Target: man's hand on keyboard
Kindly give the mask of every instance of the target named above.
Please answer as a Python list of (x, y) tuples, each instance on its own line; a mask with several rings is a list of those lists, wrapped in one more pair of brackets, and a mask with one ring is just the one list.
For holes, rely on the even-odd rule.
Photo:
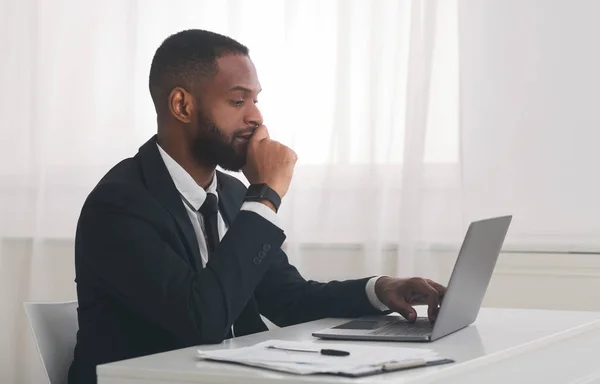
[(385, 276), (378, 279), (375, 285), (375, 292), (379, 300), (391, 310), (399, 313), (409, 321), (414, 322), (418, 316), (412, 305), (428, 305), (428, 316), (430, 321), (435, 322), (438, 313), (440, 304), (446, 291), (445, 287), (431, 280), (417, 277), (409, 278), (393, 278)]

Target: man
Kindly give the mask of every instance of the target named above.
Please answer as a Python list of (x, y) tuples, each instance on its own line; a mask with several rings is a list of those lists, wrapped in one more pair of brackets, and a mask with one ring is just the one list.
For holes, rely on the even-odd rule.
[[(69, 375), (69, 383), (88, 383), (96, 381), (95, 367), (99, 364), (196, 345), (221, 342), (225, 339), (267, 330), (260, 313), (280, 327), (327, 317), (353, 317), (395, 310), (412, 321), (417, 315), (411, 304), (428, 304), (430, 320), (435, 319), (445, 288), (435, 282), (419, 278), (399, 279), (380, 277), (325, 283), (306, 281), (289, 262), (281, 247), (285, 237), (276, 213), (291, 181), (297, 156), (291, 149), (271, 139), (256, 104), (261, 87), (246, 47), (227, 37), (202, 30), (187, 30), (168, 37), (155, 53), (150, 71), (149, 88), (156, 109), (158, 129), (157, 135), (144, 144), (136, 155), (117, 164), (91, 192), (82, 209), (76, 233), (75, 256), (79, 328), (74, 360)], [(216, 170), (216, 165), (232, 171), (242, 170), (251, 185), (248, 189), (236, 179)]]

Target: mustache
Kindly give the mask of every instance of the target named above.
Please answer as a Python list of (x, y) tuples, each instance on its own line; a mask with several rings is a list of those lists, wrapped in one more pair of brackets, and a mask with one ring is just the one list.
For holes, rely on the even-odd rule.
[(243, 129), (235, 133), (234, 137), (252, 137), (252, 136), (258, 127), (259, 126), (254, 125), (253, 126), (246, 128)]

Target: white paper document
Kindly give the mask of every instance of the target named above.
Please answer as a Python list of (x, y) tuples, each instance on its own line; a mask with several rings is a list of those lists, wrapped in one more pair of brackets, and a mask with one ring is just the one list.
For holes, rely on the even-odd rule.
[[(206, 360), (228, 362), (299, 374), (309, 374), (324, 373), (355, 376), (436, 364), (449, 363), (453, 361), (441, 358), (431, 349), (409, 348), (394, 346), (374, 346), (355, 344), (318, 343), (311, 341), (293, 341), (271, 340), (248, 347), (210, 351), (197, 350), (198, 357)], [(347, 356), (337, 356), (325, 355), (327, 349), (349, 353)]]

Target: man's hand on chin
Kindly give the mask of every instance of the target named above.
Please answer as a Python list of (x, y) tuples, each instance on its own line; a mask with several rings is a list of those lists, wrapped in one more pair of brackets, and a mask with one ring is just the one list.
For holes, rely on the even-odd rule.
[(394, 278), (383, 276), (376, 281), (375, 286), (375, 292), (379, 300), (391, 310), (399, 313), (409, 321), (412, 322), (416, 320), (417, 314), (412, 305), (428, 305), (428, 316), (431, 322), (435, 321), (438, 313), (440, 304), (444, 296), (446, 291), (445, 287), (431, 280), (418, 277), (406, 278)]

